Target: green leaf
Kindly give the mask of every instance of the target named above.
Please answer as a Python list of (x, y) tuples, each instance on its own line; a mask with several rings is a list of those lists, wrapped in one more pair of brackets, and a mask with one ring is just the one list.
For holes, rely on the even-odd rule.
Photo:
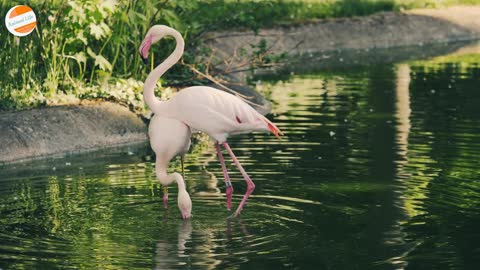
[(105, 34), (104, 29), (99, 25), (92, 23), (90, 23), (89, 26), (91, 35), (95, 37), (95, 39), (100, 40)]
[(96, 57), (95, 55), (95, 65), (99, 67), (102, 70), (106, 71), (110, 71), (112, 70), (112, 66), (110, 62), (101, 55), (97, 55)]

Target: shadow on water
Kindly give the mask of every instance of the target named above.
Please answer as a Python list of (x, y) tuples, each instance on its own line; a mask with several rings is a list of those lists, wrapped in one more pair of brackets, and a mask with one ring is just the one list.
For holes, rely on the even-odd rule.
[[(187, 185), (193, 201), (193, 219), (183, 222), (176, 206), (176, 188), (172, 186), (169, 209), (163, 209), (161, 187), (155, 178), (152, 153), (147, 144), (0, 167), (0, 269), (120, 269), (462, 269), (474, 269), (480, 261), (480, 184), (477, 166), (480, 150), (479, 67), (480, 53), (471, 53), (396, 63), (385, 63), (311, 71), (301, 70), (294, 75), (287, 73), (279, 80), (258, 82), (257, 86), (269, 94), (275, 106), (270, 116), (287, 135), (280, 141), (267, 134), (252, 134), (232, 138), (231, 145), (256, 183), (256, 189), (239, 219), (229, 219), (225, 201), (222, 173), (211, 144), (200, 138), (187, 158)], [(228, 164), (234, 187), (234, 206), (238, 205), (245, 190), (245, 183), (233, 164)], [(177, 161), (171, 168), (179, 170)]]

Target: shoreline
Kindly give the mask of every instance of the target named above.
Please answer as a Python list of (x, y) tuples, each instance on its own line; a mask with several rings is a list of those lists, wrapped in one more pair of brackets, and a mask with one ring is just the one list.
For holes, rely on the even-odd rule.
[(62, 155), (66, 153), (78, 152), (119, 145), (141, 142), (147, 140), (146, 126), (143, 121), (126, 107), (110, 102), (84, 102), (79, 105), (64, 105), (21, 111), (0, 113), (0, 145), (2, 145), (2, 155), (0, 155), (0, 164), (12, 163), (55, 155)]

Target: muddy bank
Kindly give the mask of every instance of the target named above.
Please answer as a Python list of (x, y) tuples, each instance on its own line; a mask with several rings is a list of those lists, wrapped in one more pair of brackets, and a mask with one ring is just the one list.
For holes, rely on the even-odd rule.
[(109, 146), (138, 142), (147, 140), (146, 127), (140, 118), (124, 106), (108, 102), (97, 102), (78, 105), (60, 106), (13, 112), (6, 112), (0, 113), (0, 146), (1, 144), (0, 164), (38, 157), (86, 150)]
[[(260, 30), (257, 34), (251, 31), (235, 31), (212, 33), (208, 35), (207, 41), (217, 59), (222, 63), (222, 68), (234, 70), (239, 66), (245, 66), (249, 60), (248, 56), (256, 48), (252, 48), (251, 44), (259, 44), (262, 40), (266, 41), (269, 54), (277, 55), (287, 52), (289, 56), (310, 57), (317, 54), (345, 51), (354, 51), (361, 52), (367, 50), (451, 42), (478, 40), (480, 36), (480, 7), (457, 6), (439, 10), (422, 9), (405, 12), (384, 12), (365, 17), (361, 17), (321, 20), (303, 25), (276, 27), (278, 28)], [(236, 75), (239, 80), (246, 73), (241, 73)]]

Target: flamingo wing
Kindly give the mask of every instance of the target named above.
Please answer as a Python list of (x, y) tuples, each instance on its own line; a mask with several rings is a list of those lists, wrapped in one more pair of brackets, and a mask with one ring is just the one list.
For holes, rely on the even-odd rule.
[(180, 119), (193, 128), (205, 132), (219, 141), (224, 141), (228, 135), (247, 133), (254, 131), (270, 131), (276, 136), (282, 134), (279, 128), (241, 99), (231, 94), (209, 87), (196, 86), (184, 89), (174, 96), (171, 100), (174, 110), (172, 117)]

